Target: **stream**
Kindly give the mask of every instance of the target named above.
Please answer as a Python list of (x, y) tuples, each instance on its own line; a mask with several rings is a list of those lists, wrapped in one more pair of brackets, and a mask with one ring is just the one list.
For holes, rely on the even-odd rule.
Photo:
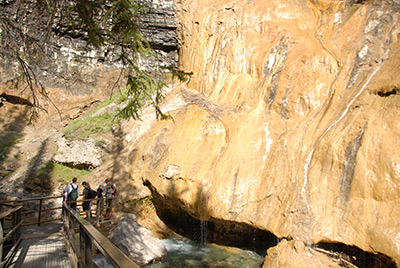
[[(166, 258), (159, 262), (143, 266), (145, 268), (210, 268), (216, 267), (223, 268), (261, 268), (264, 261), (264, 257), (252, 251), (237, 248), (199, 242), (185, 238), (170, 238), (161, 240), (166, 247), (169, 255)], [(101, 255), (93, 259), (94, 263), (99, 267), (106, 268), (113, 268), (114, 266), (107, 262), (107, 260)]]
[(163, 239), (162, 242), (167, 247), (168, 255), (163, 261), (146, 266), (146, 268), (174, 268), (178, 267), (187, 268), (213, 267), (236, 268), (261, 268), (265, 257), (254, 252), (233, 247), (229, 247), (212, 244), (202, 243), (185, 238), (170, 238), (168, 239)]

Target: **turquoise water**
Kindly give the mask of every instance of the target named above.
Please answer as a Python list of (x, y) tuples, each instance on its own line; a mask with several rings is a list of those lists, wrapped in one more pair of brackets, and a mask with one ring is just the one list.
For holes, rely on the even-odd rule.
[(261, 268), (265, 257), (257, 254), (257, 253), (232, 247), (227, 247), (213, 244), (201, 243), (184, 238), (171, 238), (162, 240), (168, 251), (168, 257), (157, 263), (146, 266), (148, 268), (189, 268), (212, 267), (235, 268)]

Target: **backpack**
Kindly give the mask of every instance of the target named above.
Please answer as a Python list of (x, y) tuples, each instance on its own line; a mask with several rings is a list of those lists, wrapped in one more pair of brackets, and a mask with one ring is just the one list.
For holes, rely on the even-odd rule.
[(105, 190), (105, 194), (106, 198), (113, 197), (117, 192), (116, 186), (113, 183), (112, 185), (107, 187)]
[(97, 190), (97, 196), (98, 198), (102, 198), (103, 196), (103, 190), (100, 186)]
[(73, 201), (77, 200), (78, 196), (78, 185), (75, 189), (71, 183), (71, 185), (72, 189), (70, 193), (68, 194), (67, 199), (69, 201)]
[(97, 196), (97, 192), (91, 189), (89, 189), (88, 198), (89, 199), (93, 199)]

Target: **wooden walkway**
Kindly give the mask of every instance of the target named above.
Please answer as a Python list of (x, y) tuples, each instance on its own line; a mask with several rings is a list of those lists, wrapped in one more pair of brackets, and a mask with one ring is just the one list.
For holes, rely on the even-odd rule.
[[(0, 255), (3, 255), (3, 261), (0, 261), (0, 267), (22, 268), (55, 268), (98, 267), (93, 262), (93, 256), (101, 254), (115, 267), (124, 268), (141, 268), (139, 266), (102, 234), (88, 221), (83, 218), (74, 210), (69, 207), (66, 202), (62, 202), (62, 207), (47, 207), (44, 201), (52, 201), (63, 198), (60, 196), (50, 196), (48, 197), (42, 197), (17, 200), (9, 200), (0, 201), (0, 209), (6, 209), (6, 211), (0, 214)], [(63, 211), (62, 216), (62, 223), (59, 218), (43, 219), (42, 215), (46, 212), (56, 210)], [(39, 209), (33, 209), (22, 211), (24, 206), (28, 206), (25, 202), (39, 202)], [(22, 218), (31, 213), (38, 213), (38, 221), (31, 222), (35, 218), (29, 217), (29, 223)], [(23, 228), (29, 224), (40, 225), (45, 223), (49, 223), (38, 227)], [(100, 216), (101, 205), (96, 210), (96, 216)], [(113, 199), (113, 197), (99, 200), (96, 204), (101, 204), (104, 199)], [(96, 224), (100, 224), (100, 218), (97, 218)], [(3, 250), (5, 245), (7, 248), (6, 252)], [(7, 230), (3, 234), (3, 230)]]
[(7, 267), (17, 268), (21, 267), (26, 268), (34, 268), (38, 267), (43, 268), (57, 268), (55, 267), (68, 268), (73, 267), (70, 262), (67, 250), (67, 244), (62, 232), (63, 225), (62, 221), (49, 224), (38, 227), (33, 227), (22, 230), (22, 240), (16, 251), (15, 256)]

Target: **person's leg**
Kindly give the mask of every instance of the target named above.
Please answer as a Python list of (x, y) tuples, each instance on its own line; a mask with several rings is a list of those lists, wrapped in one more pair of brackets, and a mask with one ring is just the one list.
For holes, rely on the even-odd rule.
[(71, 210), (72, 209), (77, 210), (77, 205), (76, 201), (74, 201), (70, 203)]
[(86, 219), (88, 219), (88, 213), (89, 203), (90, 202), (87, 201), (83, 202), (82, 207), (83, 207), (83, 211), (84, 211), (86, 215)]
[(87, 217), (88, 221), (90, 221), (92, 217), (92, 210), (91, 212), (92, 208), (91, 209), (93, 202), (93, 200), (89, 202), (88, 207), (88, 213)]
[(107, 199), (106, 202), (106, 216), (107, 218), (111, 217), (111, 207), (112, 199)]

